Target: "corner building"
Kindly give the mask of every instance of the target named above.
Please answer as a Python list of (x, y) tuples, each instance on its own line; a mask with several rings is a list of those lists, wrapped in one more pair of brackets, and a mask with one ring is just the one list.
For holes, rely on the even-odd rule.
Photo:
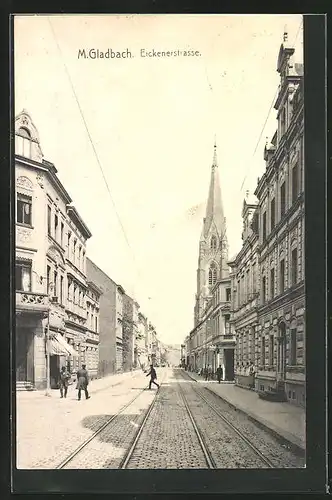
[[(98, 356), (99, 337), (97, 333), (91, 331), (87, 325), (86, 302), (87, 293), (89, 289), (86, 278), (86, 242), (92, 235), (72, 204), (72, 200), (57, 176), (57, 170), (53, 164), (44, 159), (39, 140), (38, 132), (29, 114), (24, 109), (15, 119), (16, 228), (16, 273), (15, 277), (16, 297), (16, 374), (17, 388), (43, 388), (46, 384), (46, 362), (47, 344), (50, 351), (50, 386), (56, 388), (60, 366), (66, 364), (71, 371), (75, 371), (87, 357), (86, 353), (89, 348), (90, 369)], [(46, 329), (49, 330), (50, 342), (46, 344)]]

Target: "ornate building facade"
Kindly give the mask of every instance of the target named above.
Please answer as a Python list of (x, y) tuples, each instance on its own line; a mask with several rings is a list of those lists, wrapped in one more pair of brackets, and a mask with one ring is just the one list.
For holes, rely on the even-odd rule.
[[(44, 159), (40, 145), (38, 132), (27, 112), (23, 110), (15, 119), (15, 163), (16, 185), (16, 274), (15, 279), (16, 293), (16, 376), (18, 384), (38, 388), (46, 386), (46, 352), (50, 351), (50, 385), (56, 387), (60, 365), (66, 363), (72, 371), (77, 369), (85, 359), (87, 348), (93, 347), (93, 353), (98, 352), (98, 335), (88, 340), (86, 299), (88, 288), (86, 277), (86, 242), (91, 237), (91, 233), (72, 204), (72, 200), (57, 176), (57, 171), (54, 165)], [(49, 341), (45, 338), (48, 331)]]
[(234, 356), (235, 338), (230, 329), (230, 316), (231, 282), (229, 274), (228, 257), (228, 247), (226, 231), (226, 222), (222, 203), (217, 158), (217, 149), (215, 143), (211, 173), (210, 184), (205, 217), (203, 221), (203, 226), (199, 244), (199, 253), (197, 275), (197, 289), (194, 313), (194, 327), (185, 342), (189, 367), (195, 371), (211, 365), (213, 371), (222, 364), (224, 378), (231, 381), (234, 376)]
[[(259, 180), (255, 193), (258, 201), (251, 204), (245, 201), (243, 214), (245, 227), (249, 222), (251, 229), (244, 231), (244, 240), (242, 250), (230, 264), (232, 268), (232, 286), (234, 290), (232, 309), (232, 321), (237, 341), (236, 353), (237, 373), (236, 381), (242, 385), (253, 386), (264, 397), (278, 398), (299, 405), (305, 405), (305, 298), (304, 253), (304, 158), (303, 149), (304, 127), (303, 104), (303, 65), (294, 60), (294, 48), (288, 45), (286, 32), (278, 55), (277, 70), (280, 75), (280, 83), (275, 105), (277, 112), (278, 128), (270, 143), (266, 144), (264, 152), (265, 172)], [(254, 374), (254, 379), (248, 370), (250, 364)], [(250, 222), (250, 212), (253, 218)]]

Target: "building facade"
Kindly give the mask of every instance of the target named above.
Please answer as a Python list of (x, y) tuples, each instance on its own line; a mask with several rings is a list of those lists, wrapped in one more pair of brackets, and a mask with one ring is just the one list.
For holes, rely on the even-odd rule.
[(138, 314), (138, 331), (136, 339), (136, 345), (135, 349), (137, 358), (138, 366), (144, 369), (148, 367), (149, 363), (148, 350), (147, 346), (148, 342), (147, 337), (148, 339), (148, 321), (146, 315), (145, 317), (140, 311)]
[(280, 83), (275, 104), (277, 114), (278, 128), (270, 143), (266, 144), (264, 152), (265, 171), (259, 180), (255, 192), (257, 202), (244, 204), (244, 225), (250, 223), (250, 229), (244, 232), (243, 247), (235, 259), (230, 263), (232, 270), (232, 286), (234, 290), (232, 309), (232, 324), (237, 338), (236, 357), (236, 381), (241, 385), (253, 386), (264, 397), (272, 397), (299, 405), (305, 406), (305, 287), (304, 264), (304, 157), (303, 150), (304, 128), (303, 103), (303, 64), (295, 61), (294, 48), (289, 45), (285, 32), (277, 63), (277, 70), (280, 75)]
[(226, 230), (226, 222), (222, 203), (217, 158), (217, 152), (215, 143), (211, 173), (211, 177), (205, 217), (203, 221), (203, 227), (199, 244), (199, 253), (197, 275), (197, 289), (194, 313), (194, 327), (186, 341), (186, 355), (190, 369), (197, 371), (209, 366), (215, 371), (219, 365), (223, 365), (223, 376), (228, 380), (232, 380), (234, 376), (234, 358), (235, 338), (230, 329), (231, 280), (229, 275), (228, 256), (228, 246)]
[(134, 344), (136, 332), (135, 333), (134, 314), (134, 302), (132, 298), (125, 294), (123, 297), (123, 367), (124, 371), (129, 371), (133, 369), (134, 365)]
[(247, 192), (243, 205), (242, 215), (243, 221), (243, 230), (242, 235), (243, 245), (241, 250), (235, 258), (229, 262), (231, 270), (231, 287), (233, 291), (232, 295), (231, 310), (231, 330), (236, 338), (235, 361), (235, 381), (238, 385), (249, 388), (254, 388), (254, 378), (253, 373), (258, 361), (257, 331), (258, 332), (259, 281), (258, 236), (258, 200)]
[[(38, 132), (28, 113), (24, 110), (15, 118), (15, 164), (16, 186), (16, 273), (15, 277), (16, 295), (16, 382), (36, 388), (46, 387), (47, 351), (50, 351), (50, 382), (53, 387), (57, 386), (60, 364), (66, 364), (72, 372), (80, 366), (89, 343), (87, 339), (86, 296), (88, 288), (86, 278), (86, 242), (91, 237), (91, 233), (72, 204), (72, 200), (57, 176), (57, 171), (54, 165), (44, 159), (40, 145)], [(94, 349), (98, 349), (98, 339), (94, 340)], [(48, 332), (49, 341), (45, 338)]]

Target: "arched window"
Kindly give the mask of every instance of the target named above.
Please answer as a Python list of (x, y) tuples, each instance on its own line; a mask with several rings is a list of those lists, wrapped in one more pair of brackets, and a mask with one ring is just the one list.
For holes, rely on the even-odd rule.
[(25, 127), (20, 127), (18, 131), (18, 134), (22, 137), (28, 138), (31, 139), (31, 135), (28, 129), (24, 128)]
[(31, 158), (31, 134), (26, 128), (20, 127), (16, 135), (15, 140), (15, 153), (27, 158)]
[(212, 250), (216, 250), (217, 248), (217, 239), (215, 235), (214, 234), (211, 238), (210, 247)]
[(209, 270), (209, 285), (212, 286), (216, 283), (217, 277), (217, 267), (215, 263), (213, 263), (215, 262), (211, 263)]

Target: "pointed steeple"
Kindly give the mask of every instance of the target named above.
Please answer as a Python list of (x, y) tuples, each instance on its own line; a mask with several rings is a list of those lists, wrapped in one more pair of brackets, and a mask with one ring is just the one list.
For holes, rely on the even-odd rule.
[(221, 192), (217, 159), (217, 150), (216, 139), (214, 145), (213, 159), (211, 171), (211, 175), (208, 199), (207, 204), (202, 236), (205, 238), (213, 222), (216, 226), (217, 230), (220, 237), (224, 236), (225, 230), (225, 221), (223, 207), (222, 203)]

